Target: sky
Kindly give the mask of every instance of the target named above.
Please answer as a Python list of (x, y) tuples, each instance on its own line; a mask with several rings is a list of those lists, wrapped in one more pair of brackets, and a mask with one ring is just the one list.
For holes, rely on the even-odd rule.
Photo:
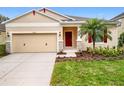
[[(49, 7), (47, 8), (51, 8), (50, 9), (62, 14), (70, 15), (79, 16), (93, 18), (99, 18), (110, 19), (120, 14), (120, 13), (124, 12), (124, 7)], [(38, 10), (43, 8), (41, 7), (0, 7), (0, 14), (1, 14), (10, 18), (11, 20), (11, 18), (15, 18), (15, 17), (25, 13), (26, 12), (30, 11), (30, 10), (34, 9)]]

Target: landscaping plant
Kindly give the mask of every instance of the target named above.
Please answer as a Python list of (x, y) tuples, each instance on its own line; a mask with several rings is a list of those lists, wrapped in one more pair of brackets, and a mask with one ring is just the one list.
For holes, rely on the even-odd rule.
[[(90, 19), (86, 21), (86, 24), (82, 24), (80, 28), (80, 34), (81, 38), (84, 34), (90, 35), (93, 43), (93, 48), (95, 51), (95, 45), (96, 39), (101, 39), (102, 41), (105, 37), (111, 40), (112, 40), (112, 37), (110, 36), (111, 32), (107, 30), (107, 24), (106, 26), (107, 23), (105, 21), (97, 19), (98, 18), (93, 18), (95, 19)], [(86, 39), (86, 41), (88, 37), (87, 35)]]
[(124, 32), (123, 32), (118, 39), (118, 47), (123, 47), (124, 43)]
[(5, 49), (5, 45), (0, 45), (0, 56), (7, 54), (6, 53)]
[(88, 47), (87, 50), (88, 53), (93, 53), (91, 54), (95, 53), (94, 54), (102, 55), (106, 57), (115, 57), (120, 55), (124, 53), (124, 49), (122, 48), (107, 48), (109, 47), (105, 48), (107, 47), (101, 48), (103, 47), (96, 48), (93, 50), (92, 48)]

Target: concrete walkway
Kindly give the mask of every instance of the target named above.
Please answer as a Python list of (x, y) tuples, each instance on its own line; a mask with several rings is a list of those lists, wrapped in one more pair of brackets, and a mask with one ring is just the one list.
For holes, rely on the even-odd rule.
[(77, 51), (77, 49), (64, 49), (64, 51), (63, 52), (67, 54), (60, 54), (56, 56), (62, 58), (64, 57), (68, 57), (66, 58), (71, 57), (76, 57), (75, 51), (76, 53)]
[(2, 58), (0, 58), (0, 85), (20, 85), (18, 86), (25, 85), (34, 85), (32, 86), (39, 85), (48, 86), (50, 82), (50, 80), (54, 65), (56, 56), (56, 53), (14, 53)]

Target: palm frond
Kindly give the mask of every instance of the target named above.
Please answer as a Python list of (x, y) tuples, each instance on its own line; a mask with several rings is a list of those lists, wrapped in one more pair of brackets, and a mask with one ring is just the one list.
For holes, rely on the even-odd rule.
[[(80, 30), (81, 37), (83, 34), (88, 34), (86, 35), (90, 34), (92, 37), (92, 38), (94, 42), (96, 38), (103, 39), (105, 34), (105, 32), (107, 32), (106, 35), (108, 39), (112, 40), (112, 37), (110, 36), (111, 32), (109, 31), (107, 31), (107, 26), (105, 22), (107, 21), (96, 19), (98, 18), (92, 18), (94, 19), (90, 19), (86, 21), (86, 24), (83, 24), (80, 28), (81, 32)], [(88, 39), (88, 36), (86, 36), (86, 39)]]
[(98, 31), (96, 35), (96, 38), (100, 38), (102, 40), (104, 37), (104, 32), (102, 31)]
[(85, 38), (85, 41), (89, 40), (88, 39), (88, 33)]
[(112, 37), (108, 34), (107, 33), (107, 38), (110, 40), (112, 40)]
[(111, 34), (112, 32), (108, 30), (108, 32), (107, 30), (108, 34)]

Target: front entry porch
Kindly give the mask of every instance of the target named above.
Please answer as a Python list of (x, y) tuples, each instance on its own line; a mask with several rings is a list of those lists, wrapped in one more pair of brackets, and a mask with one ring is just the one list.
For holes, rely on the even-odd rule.
[(59, 52), (76, 52), (82, 50), (82, 42), (81, 37), (80, 39), (78, 32), (79, 34), (79, 26), (75, 26), (77, 25), (73, 26), (64, 26), (62, 27), (60, 32), (59, 35)]
[(64, 26), (63, 28), (62, 26), (61, 34), (59, 34), (60, 38), (59, 45), (59, 50), (60, 54), (62, 53), (66, 53), (67, 54), (62, 55), (64, 54), (61, 55), (57, 55), (60, 57), (60, 56), (63, 57), (76, 57), (75, 51), (76, 52), (80, 51), (79, 47), (83, 48), (82, 47), (82, 43), (81, 45), (82, 41), (81, 38), (79, 42), (79, 36), (78, 31), (79, 33), (79, 27), (77, 26)]
[(63, 45), (64, 49), (72, 49), (77, 47), (76, 41), (77, 39), (77, 27), (63, 27)]
[(57, 54), (57, 57), (62, 58), (67, 57), (65, 58), (72, 57), (76, 57), (76, 52), (78, 52), (76, 48), (71, 48), (69, 49), (65, 49), (61, 52), (63, 52), (63, 54)]

